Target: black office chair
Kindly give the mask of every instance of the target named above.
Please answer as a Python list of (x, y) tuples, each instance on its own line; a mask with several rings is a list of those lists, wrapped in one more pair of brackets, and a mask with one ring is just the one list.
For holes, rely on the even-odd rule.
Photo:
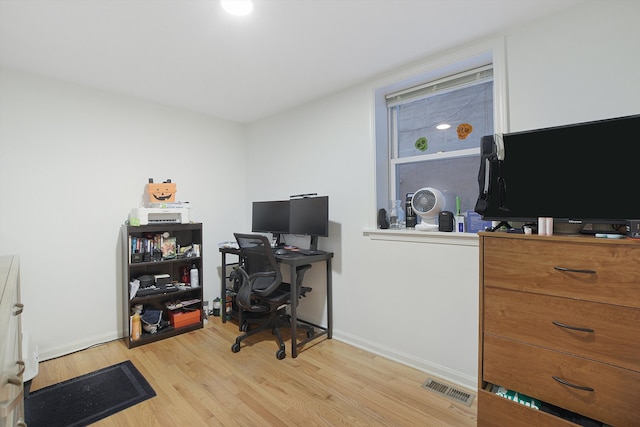
[[(240, 351), (243, 340), (264, 330), (270, 329), (277, 338), (279, 346), (276, 357), (281, 360), (286, 357), (285, 346), (280, 330), (284, 326), (290, 326), (289, 318), (286, 314), (286, 308), (291, 302), (291, 285), (282, 281), (282, 275), (269, 241), (265, 236), (257, 234), (248, 234), (234, 233), (241, 253), (242, 264), (237, 270), (242, 278), (236, 297), (236, 304), (241, 311), (241, 329), (247, 333), (237, 337), (231, 349), (235, 353)], [(312, 267), (309, 263), (296, 268), (298, 297), (304, 296), (312, 290), (308, 287), (302, 287), (302, 283), (305, 272)], [(306, 325), (300, 325), (300, 329), (306, 329), (308, 338), (313, 336), (313, 328)], [(247, 314), (265, 314), (262, 319), (249, 319)], [(258, 322), (260, 325), (250, 330), (249, 323)]]

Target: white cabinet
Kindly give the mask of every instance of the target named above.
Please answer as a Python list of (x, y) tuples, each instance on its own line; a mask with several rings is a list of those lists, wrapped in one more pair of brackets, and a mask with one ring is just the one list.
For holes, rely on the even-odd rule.
[(24, 397), (23, 376), (25, 365), (22, 358), (21, 329), (21, 324), (20, 320), (23, 307), (20, 300), (19, 277), (19, 256), (1, 256), (0, 261), (0, 364), (1, 369), (0, 386), (0, 427), (25, 426), (24, 419)]

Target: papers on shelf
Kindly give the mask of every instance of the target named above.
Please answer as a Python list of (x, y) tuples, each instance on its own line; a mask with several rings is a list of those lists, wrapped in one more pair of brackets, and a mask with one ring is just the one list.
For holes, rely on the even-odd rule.
[(193, 299), (189, 300), (181, 301), (166, 302), (165, 305), (169, 310), (175, 310), (181, 308), (201, 302), (201, 300), (199, 299)]
[(138, 279), (134, 279), (134, 280), (130, 282), (130, 300), (134, 298), (140, 286), (140, 282)]

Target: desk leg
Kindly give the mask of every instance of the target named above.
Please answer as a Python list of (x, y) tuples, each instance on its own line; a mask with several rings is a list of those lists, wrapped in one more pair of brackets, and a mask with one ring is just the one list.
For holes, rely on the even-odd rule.
[(291, 352), (292, 358), (297, 358), (297, 312), (298, 292), (296, 284), (297, 282), (297, 271), (295, 265), (291, 265), (290, 281), (291, 285), (291, 303), (290, 307), (291, 317)]
[(333, 318), (332, 301), (332, 273), (331, 258), (326, 259), (326, 287), (327, 309), (327, 338), (332, 339)]
[(221, 277), (220, 300), (220, 307), (219, 314), (223, 323), (226, 323), (226, 254), (223, 250), (221, 253)]

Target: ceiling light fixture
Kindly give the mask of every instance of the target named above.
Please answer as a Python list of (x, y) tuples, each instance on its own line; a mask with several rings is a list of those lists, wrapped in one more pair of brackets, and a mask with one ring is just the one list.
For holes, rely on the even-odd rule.
[(220, 4), (225, 11), (233, 15), (238, 16), (245, 16), (251, 13), (253, 9), (253, 4), (251, 0), (221, 0)]
[(443, 123), (436, 126), (436, 129), (441, 130), (449, 129), (451, 126), (452, 125), (445, 123)]

